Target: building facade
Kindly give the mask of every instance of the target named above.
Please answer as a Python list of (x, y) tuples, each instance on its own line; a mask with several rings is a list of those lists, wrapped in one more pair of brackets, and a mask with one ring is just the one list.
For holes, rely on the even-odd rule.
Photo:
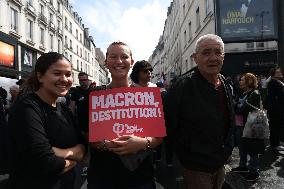
[[(167, 18), (165, 22), (163, 33), (158, 44), (149, 59), (149, 62), (154, 66), (153, 78), (154, 82), (166, 80), (169, 81), (175, 77), (186, 73), (196, 65), (191, 56), (195, 50), (195, 43), (200, 36), (211, 33), (216, 34), (215, 5), (215, 0), (173, 0), (168, 8)], [(225, 43), (225, 59), (223, 69), (224, 73), (230, 75), (234, 75), (245, 72), (253, 72), (259, 74), (267, 73), (269, 68), (273, 67), (276, 63), (277, 51), (277, 43), (274, 41), (270, 41), (266, 42), (234, 43)]]
[(87, 73), (92, 81), (99, 82), (95, 74), (98, 63), (96, 56), (96, 47), (93, 38), (89, 35), (89, 31), (82, 22), (82, 19), (77, 12), (74, 12), (68, 0), (0, 0), (0, 50), (1, 55), (0, 60), (0, 75), (4, 77), (16, 79), (28, 77), (32, 70), (38, 57), (43, 53), (54, 51), (64, 54), (72, 64), (73, 70), (74, 86), (79, 84), (77, 76), (79, 71), (83, 71)]

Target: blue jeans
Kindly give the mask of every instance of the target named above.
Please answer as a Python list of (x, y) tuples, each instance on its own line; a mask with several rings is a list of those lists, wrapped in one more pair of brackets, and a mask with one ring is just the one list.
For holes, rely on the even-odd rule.
[[(258, 173), (260, 164), (259, 160), (259, 156), (258, 154), (250, 155), (249, 154), (251, 154), (245, 150), (241, 142), (242, 135), (244, 127), (242, 126), (236, 126), (235, 129), (235, 137), (236, 141), (235, 141), (239, 149), (239, 155), (240, 159), (239, 166), (242, 167), (247, 167), (247, 161), (248, 163), (248, 168), (250, 172), (254, 173)], [(249, 163), (247, 156), (248, 156), (248, 154), (250, 158)]]

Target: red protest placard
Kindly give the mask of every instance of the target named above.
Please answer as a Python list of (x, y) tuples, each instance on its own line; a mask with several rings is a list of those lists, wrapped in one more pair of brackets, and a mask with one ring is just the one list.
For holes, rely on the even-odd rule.
[(162, 101), (159, 88), (151, 87), (130, 87), (126, 88), (118, 88), (90, 92), (89, 109), (89, 141), (92, 142), (99, 141), (105, 139), (111, 140), (124, 135), (132, 135), (143, 137), (164, 137), (166, 134)]

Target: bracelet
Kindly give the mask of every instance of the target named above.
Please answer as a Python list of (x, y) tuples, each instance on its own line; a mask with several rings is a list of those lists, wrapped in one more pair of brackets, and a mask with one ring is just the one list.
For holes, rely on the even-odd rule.
[(148, 137), (145, 137), (147, 141), (146, 145), (144, 149), (146, 151), (150, 150), (150, 141)]
[(101, 144), (98, 148), (99, 150), (103, 151), (107, 151), (106, 142), (106, 140), (104, 139)]
[(103, 149), (102, 150), (106, 151), (107, 150), (106, 145), (106, 140), (104, 138), (103, 143)]

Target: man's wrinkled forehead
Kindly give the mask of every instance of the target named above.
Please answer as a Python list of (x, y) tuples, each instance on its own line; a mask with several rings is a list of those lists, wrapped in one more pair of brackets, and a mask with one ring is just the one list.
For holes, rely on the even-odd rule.
[(211, 51), (209, 50), (218, 51), (216, 50), (220, 51), (224, 51), (224, 48), (221, 42), (214, 40), (209, 39), (207, 40), (201, 41), (199, 45), (199, 49), (196, 50), (201, 51)]

